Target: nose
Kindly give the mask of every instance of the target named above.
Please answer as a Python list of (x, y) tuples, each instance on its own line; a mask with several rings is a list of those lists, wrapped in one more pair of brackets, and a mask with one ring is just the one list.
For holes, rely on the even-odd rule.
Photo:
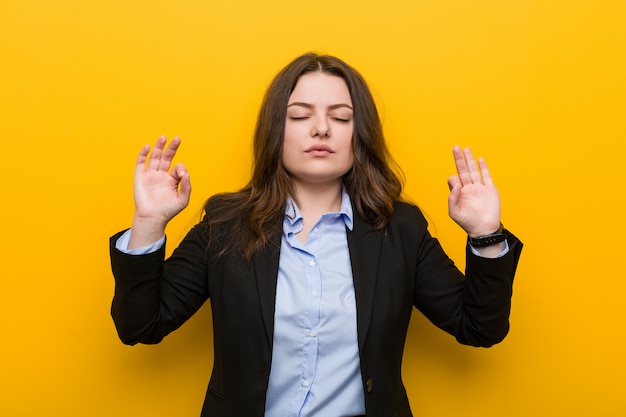
[(313, 137), (326, 138), (330, 136), (330, 126), (326, 117), (317, 117), (314, 119), (314, 123), (311, 130), (311, 136)]

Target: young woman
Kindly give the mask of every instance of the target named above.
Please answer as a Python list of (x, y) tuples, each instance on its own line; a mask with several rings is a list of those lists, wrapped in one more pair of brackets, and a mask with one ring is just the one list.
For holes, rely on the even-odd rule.
[(171, 165), (181, 140), (159, 139), (151, 153), (148, 145), (139, 153), (135, 176), (135, 215), (131, 229), (111, 237), (112, 266), (116, 284), (111, 313), (123, 343), (157, 343), (187, 320), (210, 297), (214, 337), (214, 366), (202, 412), (202, 416), (411, 416), (409, 404), (401, 378), (401, 363), (410, 315), (414, 307), (463, 344), (488, 347), (501, 341), (507, 335), (513, 279), (522, 245), (516, 237), (501, 227), (499, 197), (484, 160), (475, 161), (469, 150), (453, 149), (458, 175), (449, 178), (449, 215), (469, 235), (465, 275), (459, 271), (427, 230), (427, 223), (418, 208), (401, 200), (402, 185), (386, 145), (374, 101), (363, 78), (351, 67), (335, 57), (306, 54), (294, 60), (278, 74), (268, 89), (261, 108), (254, 137), (254, 168), (250, 183), (238, 192), (218, 195), (207, 200), (204, 219), (190, 231), (169, 259), (164, 260), (165, 227), (188, 203), (191, 190), (190, 176), (183, 164)]

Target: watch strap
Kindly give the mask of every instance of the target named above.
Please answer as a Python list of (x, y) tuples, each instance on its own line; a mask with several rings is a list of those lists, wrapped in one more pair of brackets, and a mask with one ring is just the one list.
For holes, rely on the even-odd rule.
[(474, 238), (468, 236), (468, 240), (471, 245), (476, 248), (480, 248), (489, 246), (503, 242), (507, 239), (507, 235), (504, 233), (504, 229), (502, 223), (499, 228), (495, 233), (488, 235), (481, 236)]

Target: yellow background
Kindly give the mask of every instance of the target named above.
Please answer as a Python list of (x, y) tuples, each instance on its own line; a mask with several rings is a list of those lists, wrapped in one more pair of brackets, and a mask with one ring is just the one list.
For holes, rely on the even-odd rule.
[(626, 1), (611, 0), (488, 0), (314, 1), (210, 1), (114, 0), (95, 2), (72, 0), (0, 0), (0, 127), (2, 140), (1, 267), (0, 416), (198, 416), (213, 361), (209, 305), (158, 346), (124, 347), (118, 340), (108, 312), (114, 285), (108, 262), (108, 236), (129, 225), (132, 215), (132, 171), (137, 151), (163, 134), (184, 138), (178, 161), (188, 164), (194, 188), (190, 207), (168, 227), (170, 250), (197, 219), (203, 200), (214, 192), (238, 189), (249, 177), (250, 137), (263, 91), (276, 72), (296, 55), (312, 50), (339, 56), (360, 70), (370, 83), (379, 104), (390, 146), (407, 175), (406, 193), (428, 213), (432, 229), (458, 264), (463, 265), (464, 235), (446, 216), (447, 176), (453, 173), (452, 145), (470, 146), (487, 159), (503, 199), (503, 220), (526, 244), (516, 280), (510, 335), (503, 343), (489, 350), (463, 347), (417, 315), (413, 319), (405, 356), (404, 377), (416, 416), (617, 416), (626, 414), (624, 394), (625, 348), (624, 196), (626, 177)]

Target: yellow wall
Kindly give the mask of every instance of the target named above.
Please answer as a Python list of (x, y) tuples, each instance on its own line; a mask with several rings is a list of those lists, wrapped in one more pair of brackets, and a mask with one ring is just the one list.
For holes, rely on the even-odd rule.
[(129, 225), (132, 214), (132, 172), (139, 147), (163, 134), (183, 137), (179, 160), (188, 164), (194, 186), (191, 206), (169, 227), (170, 244), (175, 244), (196, 219), (203, 200), (212, 193), (239, 188), (249, 176), (250, 135), (263, 90), (277, 70), (298, 54), (311, 50), (338, 55), (359, 69), (371, 84), (379, 103), (392, 150), (407, 173), (407, 194), (424, 208), (449, 254), (463, 265), (464, 236), (446, 215), (446, 177), (454, 172), (450, 149), (455, 144), (468, 145), (487, 158), (504, 200), (504, 221), (526, 244), (515, 287), (511, 335), (501, 344), (488, 351), (464, 347), (417, 316), (412, 323), (405, 362), (405, 381), (416, 416), (614, 416), (626, 414), (623, 390), (626, 275), (624, 269), (626, 126), (626, 3), (622, 0), (528, 0), (520, 1), (404, 0), (388, 2), (367, 0), (261, 1), (54, 0), (0, 0), (0, 130), (2, 138), (1, 269), (0, 416), (198, 416), (212, 362), (209, 308), (205, 309), (159, 346), (124, 347), (118, 340), (108, 312), (114, 284), (108, 265), (108, 236)]

